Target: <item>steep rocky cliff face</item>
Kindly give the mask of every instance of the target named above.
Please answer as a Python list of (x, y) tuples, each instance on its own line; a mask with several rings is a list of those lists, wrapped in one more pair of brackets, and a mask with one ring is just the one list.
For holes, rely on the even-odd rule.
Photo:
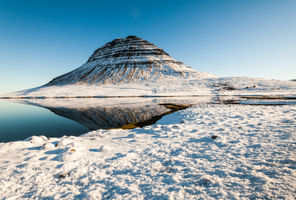
[(177, 61), (170, 57), (168, 53), (149, 42), (135, 36), (129, 36), (123, 39), (116, 39), (106, 44), (95, 51), (84, 65), (70, 72), (56, 78), (49, 82), (46, 86), (56, 85), (79, 84), (92, 84), (99, 85), (111, 83), (112, 84), (124, 82), (132, 82), (144, 80), (148, 80), (152, 81), (161, 78), (194, 78), (211, 76), (210, 74), (199, 72), (192, 69), (186, 66), (181, 62)]

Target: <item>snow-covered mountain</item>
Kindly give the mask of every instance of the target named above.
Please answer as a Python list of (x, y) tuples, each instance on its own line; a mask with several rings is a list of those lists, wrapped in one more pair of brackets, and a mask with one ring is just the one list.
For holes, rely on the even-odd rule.
[(185, 65), (181, 62), (170, 57), (168, 53), (149, 42), (135, 36), (129, 36), (122, 39), (116, 39), (97, 49), (91, 56), (85, 64), (78, 68), (70, 72), (55, 78), (45, 86), (76, 84), (92, 84), (99, 85), (111, 83), (132, 82), (143, 80), (153, 80), (161, 78), (181, 78), (212, 77), (210, 74), (196, 71)]
[(116, 39), (104, 45), (96, 50), (90, 57), (87, 62), (80, 67), (70, 72), (55, 78), (51, 81), (43, 86), (16, 92), (8, 94), (0, 95), (0, 98), (42, 97), (116, 97), (169, 96), (186, 96), (209, 95), (273, 95), (296, 96), (296, 82), (292, 81), (270, 80), (259, 78), (237, 77), (215, 77), (209, 73), (196, 71), (181, 62), (170, 57), (168, 53), (149, 42), (135, 36), (129, 36), (122, 39)]

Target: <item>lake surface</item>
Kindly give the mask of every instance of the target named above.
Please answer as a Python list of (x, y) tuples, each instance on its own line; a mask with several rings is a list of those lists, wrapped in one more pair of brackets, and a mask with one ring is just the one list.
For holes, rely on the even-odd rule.
[(252, 99), (245, 98), (233, 100), (233, 97), (201, 96), (203, 97), (155, 98), (96, 98), (48, 99), (29, 99), (7, 100), (0, 100), (0, 142), (6, 142), (10, 141), (23, 140), (33, 135), (44, 135), (48, 137), (60, 137), (66, 135), (70, 135), (77, 136), (90, 131), (100, 129), (120, 128), (131, 123), (147, 121), (151, 119), (158, 119), (172, 110), (166, 106), (166, 104), (179, 105), (195, 105), (209, 103), (214, 103), (252, 105), (296, 105), (296, 99)]
[(20, 140), (26, 139), (28, 137), (34, 135), (45, 135), (49, 137), (58, 137), (69, 134), (70, 135), (79, 135), (83, 133), (88, 131), (88, 129), (82, 125), (74, 121), (57, 115), (46, 109), (41, 107), (23, 104), (17, 103), (8, 102), (0, 101), (0, 142), (4, 142)]
[(183, 104), (194, 104), (207, 102), (211, 98), (202, 98), (187, 98), (185, 101), (184, 98), (167, 98), (163, 99), (159, 98), (107, 98), (103, 99), (98, 98), (66, 99), (34, 99), (12, 100), (0, 100), (0, 142), (23, 140), (33, 135), (44, 135), (48, 137), (60, 137), (66, 135), (70, 135), (77, 136), (90, 131), (100, 129), (118, 128), (131, 123), (145, 121), (157, 116), (161, 116), (169, 111), (162, 103)]

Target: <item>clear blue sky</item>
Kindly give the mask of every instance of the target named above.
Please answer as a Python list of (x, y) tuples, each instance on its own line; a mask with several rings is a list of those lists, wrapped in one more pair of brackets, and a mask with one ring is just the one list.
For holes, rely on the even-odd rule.
[(121, 38), (130, 35), (136, 35), (153, 43), (162, 48), (174, 58), (181, 61), (197, 70), (209, 72), (218, 76), (246, 76), (288, 80), (296, 77), (296, 0), (161, 0), (134, 1), (122, 0), (115, 1), (109, 0), (104, 1), (80, 0), (47, 0), (0, 0), (0, 93), (8, 92), (38, 86), (46, 83), (55, 77), (80, 66), (85, 62), (95, 49), (115, 38)]

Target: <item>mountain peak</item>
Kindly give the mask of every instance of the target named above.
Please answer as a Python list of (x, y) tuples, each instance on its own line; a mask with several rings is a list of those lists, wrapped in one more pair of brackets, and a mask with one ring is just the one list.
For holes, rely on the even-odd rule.
[(108, 47), (112, 47), (118, 44), (123, 43), (129, 43), (131, 41), (142, 41), (144, 40), (136, 36), (130, 35), (130, 36), (125, 37), (127, 38), (119, 38), (115, 39), (110, 42), (106, 43), (104, 46)]
[(132, 57), (133, 56), (146, 56), (161, 55), (165, 55), (169, 56), (169, 54), (164, 51), (165, 50), (159, 48), (155, 45), (151, 43), (136, 36), (131, 35), (124, 38), (119, 38), (107, 43), (95, 51), (88, 60), (87, 62), (89, 62), (100, 59), (114, 58), (122, 56)]
[(179, 61), (177, 61), (172, 58), (162, 49), (151, 43), (136, 36), (130, 35), (125, 38), (115, 39), (99, 48), (93, 53), (85, 64), (73, 71), (58, 77), (49, 82), (47, 85), (57, 85), (80, 84), (93, 84), (97, 85), (106, 84), (115, 84), (123, 82), (150, 80), (151, 81), (163, 78), (178, 78), (185, 79), (183, 78), (202, 77), (209, 76), (209, 74), (203, 73), (193, 70)]

